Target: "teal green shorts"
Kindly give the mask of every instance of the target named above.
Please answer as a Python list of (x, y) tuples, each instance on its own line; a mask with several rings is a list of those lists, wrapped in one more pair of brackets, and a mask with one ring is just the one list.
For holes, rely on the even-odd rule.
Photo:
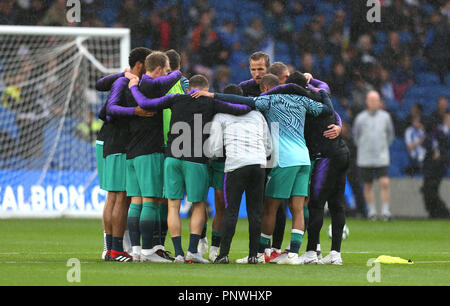
[(126, 188), (127, 196), (134, 197), (150, 197), (163, 198), (163, 176), (164, 154), (160, 153), (155, 153), (147, 155), (139, 156), (133, 159), (126, 160)]
[(104, 186), (106, 191), (110, 191), (119, 192), (126, 190), (126, 155), (120, 153), (118, 154), (113, 154), (109, 155), (105, 158), (104, 181)]
[(277, 166), (271, 170), (268, 176), (266, 187), (265, 196), (273, 198), (282, 199), (287, 199), (293, 196), (298, 196), (307, 197), (309, 193), (310, 166), (298, 166), (288, 167), (282, 168)]
[(105, 157), (104, 159), (103, 155), (103, 141), (97, 141), (96, 144), (96, 153), (97, 169), (98, 175), (99, 187), (105, 191), (104, 180)]
[(183, 199), (185, 194), (187, 195), (187, 200), (194, 203), (199, 202), (206, 201), (209, 189), (209, 170), (207, 164), (196, 163), (182, 160), (170, 157), (165, 159), (164, 166), (164, 197), (170, 199)]
[(224, 171), (225, 163), (223, 162), (212, 161), (210, 167), (209, 165), (210, 177), (210, 186), (214, 188), (216, 190), (223, 190), (224, 176), (225, 175)]

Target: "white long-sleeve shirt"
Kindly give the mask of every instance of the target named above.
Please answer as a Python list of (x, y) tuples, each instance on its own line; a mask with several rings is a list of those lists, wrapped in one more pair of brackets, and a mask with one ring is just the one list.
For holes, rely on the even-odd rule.
[(205, 144), (205, 155), (211, 158), (218, 158), (224, 156), (223, 148), (225, 148), (225, 172), (230, 172), (248, 165), (260, 165), (265, 168), (267, 163), (267, 157), (272, 153), (272, 140), (267, 123), (263, 115), (257, 111), (251, 111), (250, 113), (241, 116), (237, 116), (226, 114), (216, 114), (213, 119), (209, 138)]

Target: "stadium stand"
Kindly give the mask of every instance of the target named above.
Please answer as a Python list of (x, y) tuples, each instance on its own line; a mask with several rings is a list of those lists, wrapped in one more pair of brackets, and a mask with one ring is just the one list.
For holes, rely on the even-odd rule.
[[(352, 17), (352, 8), (339, 1), (310, 1), (304, 0), (252, 1), (228, 0), (142, 1), (134, 0), (133, 5), (141, 10), (141, 16), (136, 16), (133, 24), (124, 24), (128, 27), (147, 24), (150, 11), (155, 10), (170, 23), (171, 28), (180, 30), (177, 36), (172, 34), (170, 47), (181, 51), (189, 63), (184, 62), (183, 71), (188, 75), (196, 72), (196, 67), (204, 64), (189, 51), (190, 34), (199, 21), (199, 12), (215, 10), (211, 15), (214, 30), (218, 32), (223, 23), (230, 20), (235, 24), (241, 46), (229, 48), (226, 62), (231, 69), (230, 82), (237, 83), (250, 77), (246, 61), (251, 52), (242, 49), (243, 32), (254, 18), (260, 18), (266, 26), (268, 17), (282, 20), (282, 30), (288, 35), (288, 39), (277, 37), (266, 37), (267, 41), (260, 42), (262, 46), (270, 46), (269, 39), (274, 39), (274, 49), (272, 53), (272, 61), (282, 61), (300, 70), (303, 40), (302, 31), (308, 28), (314, 20), (319, 20), (320, 26), (319, 38), (328, 47), (330, 29), (338, 28), (343, 33), (340, 45), (342, 52), (340, 58), (330, 55), (326, 47), (313, 52), (315, 77), (325, 80), (329, 78), (333, 63), (338, 60), (343, 61), (351, 75), (357, 70), (374, 88), (379, 89), (379, 76), (370, 72), (373, 67), (377, 68), (383, 65), (382, 52), (389, 46), (388, 35), (392, 28), (381, 26), (367, 33), (371, 39), (369, 54), (375, 55), (375, 63), (366, 70), (361, 68), (365, 65), (366, 58), (362, 56), (356, 39), (351, 40), (349, 24)], [(411, 59), (414, 82), (405, 92), (402, 101), (384, 98), (386, 109), (401, 122), (407, 116), (412, 105), (419, 102), (423, 107), (425, 117), (436, 111), (436, 101), (441, 95), (450, 100), (450, 75), (447, 74), (443, 83), (439, 76), (430, 66), (420, 37), (439, 24), (431, 22), (446, 1), (435, 1), (433, 5), (423, 1), (400, 1), (404, 11), (398, 13), (420, 12), (409, 24), (397, 26), (402, 48)], [(92, 146), (92, 152), (90, 169), (94, 169), (95, 153), (92, 144), (76, 138), (73, 131), (79, 119), (69, 119), (64, 122), (63, 132), (59, 136), (62, 142), (55, 154), (54, 160), (50, 165), (52, 169), (80, 169), (69, 160), (64, 160), (63, 150), (73, 150), (74, 146)], [(123, 1), (115, 0), (109, 1), (94, 1), (82, 8), (95, 12), (99, 20), (107, 27), (113, 27), (117, 24)], [(404, 170), (407, 166), (408, 156), (402, 134), (398, 135), (391, 147), (391, 163), (390, 174), (395, 177), (405, 176)], [(0, 106), (0, 130), (8, 134), (15, 140), (18, 136), (18, 128), (16, 124), (14, 111)], [(0, 12), (0, 24), (21, 24), (22, 20), (20, 16), (27, 11), (17, 2), (11, 0), (12, 12)], [(348, 112), (346, 107), (334, 98), (333, 103), (344, 121), (351, 123), (355, 115)], [(51, 150), (46, 140), (55, 137), (52, 127), (56, 122), (51, 122), (45, 126), (44, 137), (44, 152)], [(132, 30), (132, 40), (139, 36), (145, 37), (144, 42), (150, 46), (152, 40), (138, 30)], [(279, 2), (283, 5), (282, 18), (272, 9), (275, 2)], [(169, 18), (169, 11), (172, 6), (178, 6), (178, 18)], [(24, 164), (19, 157), (15, 157), (14, 163), (7, 163), (18, 169)], [(336, 11), (346, 14), (344, 25), (338, 22)], [(41, 1), (46, 8), (50, 8), (52, 1)], [(383, 12), (394, 9), (390, 7), (383, 7)], [(208, 67), (213, 73), (218, 67)], [(84, 26), (83, 21), (75, 26)], [(441, 22), (446, 22), (444, 14)], [(346, 97), (348, 101), (352, 102), (350, 97)], [(147, 28), (142, 26), (141, 32)], [(386, 6), (390, 1), (384, 1)], [(72, 144), (66, 146), (65, 142)]]

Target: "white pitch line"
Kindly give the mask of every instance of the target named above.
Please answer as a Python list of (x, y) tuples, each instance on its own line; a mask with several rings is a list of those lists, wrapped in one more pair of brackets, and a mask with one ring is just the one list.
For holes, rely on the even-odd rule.
[(450, 261), (415, 261), (414, 263), (426, 264), (431, 263), (450, 263)]

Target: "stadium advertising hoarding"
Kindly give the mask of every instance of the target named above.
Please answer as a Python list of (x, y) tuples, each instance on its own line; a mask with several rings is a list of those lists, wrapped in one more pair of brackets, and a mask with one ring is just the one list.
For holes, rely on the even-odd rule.
[[(89, 217), (100, 218), (102, 215), (107, 193), (98, 186), (98, 178), (93, 171), (48, 171), (43, 179), (41, 178), (42, 172), (38, 171), (0, 171), (0, 178), (8, 178), (7, 183), (0, 186), (0, 218), (25, 217)], [(214, 189), (210, 187), (208, 195), (207, 202), (211, 212), (211, 217), (215, 215), (214, 200)], [(188, 217), (191, 204), (183, 200), (181, 204), (180, 215), (183, 218)], [(241, 201), (239, 214), (239, 218), (247, 218), (245, 198), (245, 192)], [(353, 203), (353, 197), (348, 187), (346, 193), (346, 199)], [(289, 210), (287, 210), (287, 217), (291, 217)], [(88, 183), (91, 177), (95, 177), (92, 182)]]
[[(99, 187), (97, 177), (88, 185), (89, 179), (96, 173), (92, 171), (48, 171), (43, 179), (41, 171), (0, 171), (0, 177), (4, 178), (9, 183), (0, 185), (0, 218), (23, 217), (101, 217), (102, 215), (107, 193)], [(212, 216), (214, 215), (214, 190), (210, 188), (207, 201), (210, 207)], [(181, 218), (187, 217), (189, 213), (190, 204), (183, 201), (180, 211)], [(245, 202), (244, 198), (241, 206), (240, 217), (246, 218)]]

